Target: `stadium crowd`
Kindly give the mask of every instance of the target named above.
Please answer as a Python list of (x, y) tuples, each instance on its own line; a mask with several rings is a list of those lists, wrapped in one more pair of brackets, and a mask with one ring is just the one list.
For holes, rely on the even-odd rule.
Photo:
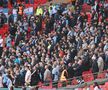
[(1, 0), (0, 3), (0, 7), (7, 8), (8, 6), (8, 0)]
[[(57, 84), (57, 81), (66, 81), (66, 80), (74, 77), (81, 76), (83, 71), (85, 71), (91, 69), (93, 73), (100, 72), (101, 72), (106, 69), (108, 69), (108, 20), (107, 22), (108, 14), (108, 4), (103, 0), (76, 0), (71, 3), (67, 4), (51, 4), (48, 6), (40, 6), (35, 10), (33, 15), (28, 16), (23, 14), (23, 10), (25, 7), (24, 8), (22, 4), (17, 5), (18, 10), (17, 15), (17, 20), (15, 23), (13, 14), (11, 12), (8, 18), (9, 31), (9, 35), (7, 33), (4, 40), (0, 35), (0, 87), (8, 87), (8, 88), (14, 85), (14, 87), (23, 86), (32, 86), (37, 85), (39, 81), (46, 83), (53, 81)], [(92, 8), (87, 12), (83, 12), (82, 5), (86, 2)], [(77, 78), (79, 84), (83, 81), (83, 78)], [(97, 77), (95, 74), (94, 76), (95, 80)]]

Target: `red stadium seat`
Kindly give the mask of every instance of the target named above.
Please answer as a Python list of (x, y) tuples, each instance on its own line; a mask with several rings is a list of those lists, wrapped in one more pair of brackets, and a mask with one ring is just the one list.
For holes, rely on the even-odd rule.
[(72, 81), (72, 85), (77, 85), (78, 83), (75, 77)]
[(105, 78), (105, 73), (99, 73), (97, 78), (101, 79)]
[(93, 74), (92, 73), (90, 74), (84, 74), (82, 75), (83, 79), (85, 82), (89, 82), (93, 80), (94, 80)]
[(104, 90), (108, 90), (108, 86), (106, 85), (104, 85), (102, 89)]
[(60, 82), (58, 82), (58, 88), (62, 87), (62, 83)]
[(90, 90), (94, 90), (94, 88), (92, 84), (90, 87)]
[(52, 89), (52, 82), (50, 82), (48, 86), (42, 85), (41, 89), (42, 88), (47, 89)]

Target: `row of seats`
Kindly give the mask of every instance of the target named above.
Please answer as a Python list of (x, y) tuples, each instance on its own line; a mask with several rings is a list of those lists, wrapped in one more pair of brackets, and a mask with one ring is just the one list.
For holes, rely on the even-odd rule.
[[(102, 90), (108, 90), (108, 82), (107, 82), (103, 85), (99, 85), (101, 89)], [(85, 90), (85, 88), (89, 88), (90, 90), (94, 90), (94, 86), (92, 85), (90, 85), (90, 87), (79, 88), (76, 90)]]
[[(83, 72), (82, 76), (84, 81), (84, 82), (90, 82), (94, 80), (93, 74), (91, 70)], [(39, 82), (39, 84), (38, 84), (40, 88), (42, 88), (42, 89), (52, 89), (53, 88), (52, 82), (50, 82), (48, 86), (45, 86), (43, 83)], [(69, 86), (76, 85), (78, 84), (78, 81), (76, 80), (76, 78), (73, 78), (73, 80), (71, 81), (71, 84), (69, 84), (69, 81), (66, 82), (66, 85), (68, 88)], [(103, 72), (103, 73), (100, 73), (97, 75), (97, 79), (102, 79), (105, 78), (105, 73), (106, 73), (106, 71)], [(57, 86), (58, 88), (63, 87), (61, 82), (58, 82)], [(102, 88), (106, 88), (106, 86), (102, 86)], [(107, 87), (107, 90), (108, 90), (108, 87)], [(108, 83), (106, 83), (108, 85)], [(92, 90), (92, 89), (89, 89)], [(92, 87), (91, 88), (92, 88)], [(82, 89), (81, 89), (82, 90)], [(104, 90), (104, 89), (103, 89)]]
[[(108, 90), (108, 82), (107, 82), (103, 85), (99, 85), (102, 90)], [(94, 90), (94, 87), (95, 86), (91, 85), (88, 87), (87, 86), (82, 88), (78, 88), (77, 90), (85, 90), (85, 88), (88, 88), (91, 90)], [(39, 88), (42, 89), (47, 89), (45, 90), (50, 89), (56, 89), (51, 87), (53, 86), (51, 84), (48, 86), (43, 86)], [(60, 83), (58, 83), (58, 88), (62, 87)], [(71, 88), (71, 86), (69, 85), (67, 85), (67, 88)]]

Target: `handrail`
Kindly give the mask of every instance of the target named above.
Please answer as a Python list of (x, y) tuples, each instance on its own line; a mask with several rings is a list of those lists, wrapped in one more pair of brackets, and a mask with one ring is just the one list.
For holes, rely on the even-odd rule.
[[(88, 82), (84, 82), (83, 84), (72, 85), (71, 83), (71, 86), (73, 87), (66, 87), (68, 85), (67, 82), (71, 80), (73, 80), (76, 78), (80, 78), (83, 76), (76, 76), (78, 77), (74, 77), (66, 80), (68, 81), (65, 82), (66, 84), (66, 86), (64, 87), (57, 87), (57, 89), (64, 88), (74, 88), (72, 89), (77, 88), (81, 88), (85, 86), (86, 84), (86, 86), (91, 85), (94, 83), (92, 82), (99, 82), (97, 83), (101, 82), (106, 83), (104, 82), (108, 81), (108, 78), (105, 77), (101, 79), (96, 78), (98, 79)], [(27, 88), (29, 89), (27, 90), (31, 89), (30, 90), (34, 89), (32, 90), (37, 90), (37, 88), (41, 89), (45, 89), (47, 90), (48, 89), (53, 89), (53, 87), (49, 88), (46, 89), (46, 88), (42, 87), (43, 86), (47, 85), (45, 84), (53, 84), (54, 82), (53, 80), (52, 83), (46, 83), (39, 85), (28, 87), (24, 87)], [(99, 72), (88, 74), (84, 74), (84, 76), (90, 76), (94, 74), (98, 74), (96, 75), (101, 74), (106, 74), (107, 70), (101, 72)], [(57, 84), (52, 85), (55, 86), (59, 85), (58, 84), (58, 83), (62, 83), (62, 84), (64, 83), (60, 81), (59, 80)], [(19, 86), (19, 88), (22, 88), (22, 86)], [(71, 81), (71, 82), (72, 82), (73, 81)], [(90, 84), (90, 83), (91, 83), (92, 84)], [(46, 86), (46, 87), (47, 87), (48, 86)], [(2, 89), (3, 89), (3, 88), (2, 87)], [(70, 85), (70, 84), (69, 84), (69, 85)]]
[[(78, 77), (75, 77), (71, 78), (66, 80), (68, 81), (64, 82), (58, 81), (57, 84), (52, 85), (54, 86), (58, 85), (58, 83), (66, 83), (71, 80), (75, 80), (73, 79), (84, 77), (82, 76), (76, 76)], [(96, 75), (102, 74), (106, 73), (106, 69), (105, 71), (99, 72), (88, 74), (84, 74), (84, 76), (90, 76), (95, 74)], [(47, 84), (49, 85), (55, 83), (53, 80), (52, 82), (48, 83), (46, 83), (41, 85), (31, 86), (33, 87), (37, 87), (41, 88), (41, 87), (46, 85)], [(104, 78), (103, 77), (103, 79), (104, 79)]]

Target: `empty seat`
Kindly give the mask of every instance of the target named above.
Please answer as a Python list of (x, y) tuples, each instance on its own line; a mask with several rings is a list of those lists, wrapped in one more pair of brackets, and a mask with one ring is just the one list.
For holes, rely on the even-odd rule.
[(77, 85), (78, 83), (78, 82), (75, 77), (72, 81), (72, 85)]
[(94, 80), (93, 74), (92, 73), (90, 74), (84, 74), (82, 75), (83, 79), (85, 82), (89, 82), (93, 80)]
[(62, 87), (62, 83), (60, 82), (58, 82), (58, 88)]
[(47, 89), (52, 89), (52, 82), (50, 82), (49, 85), (45, 85), (46, 83), (42, 85), (41, 89), (42, 88)]

